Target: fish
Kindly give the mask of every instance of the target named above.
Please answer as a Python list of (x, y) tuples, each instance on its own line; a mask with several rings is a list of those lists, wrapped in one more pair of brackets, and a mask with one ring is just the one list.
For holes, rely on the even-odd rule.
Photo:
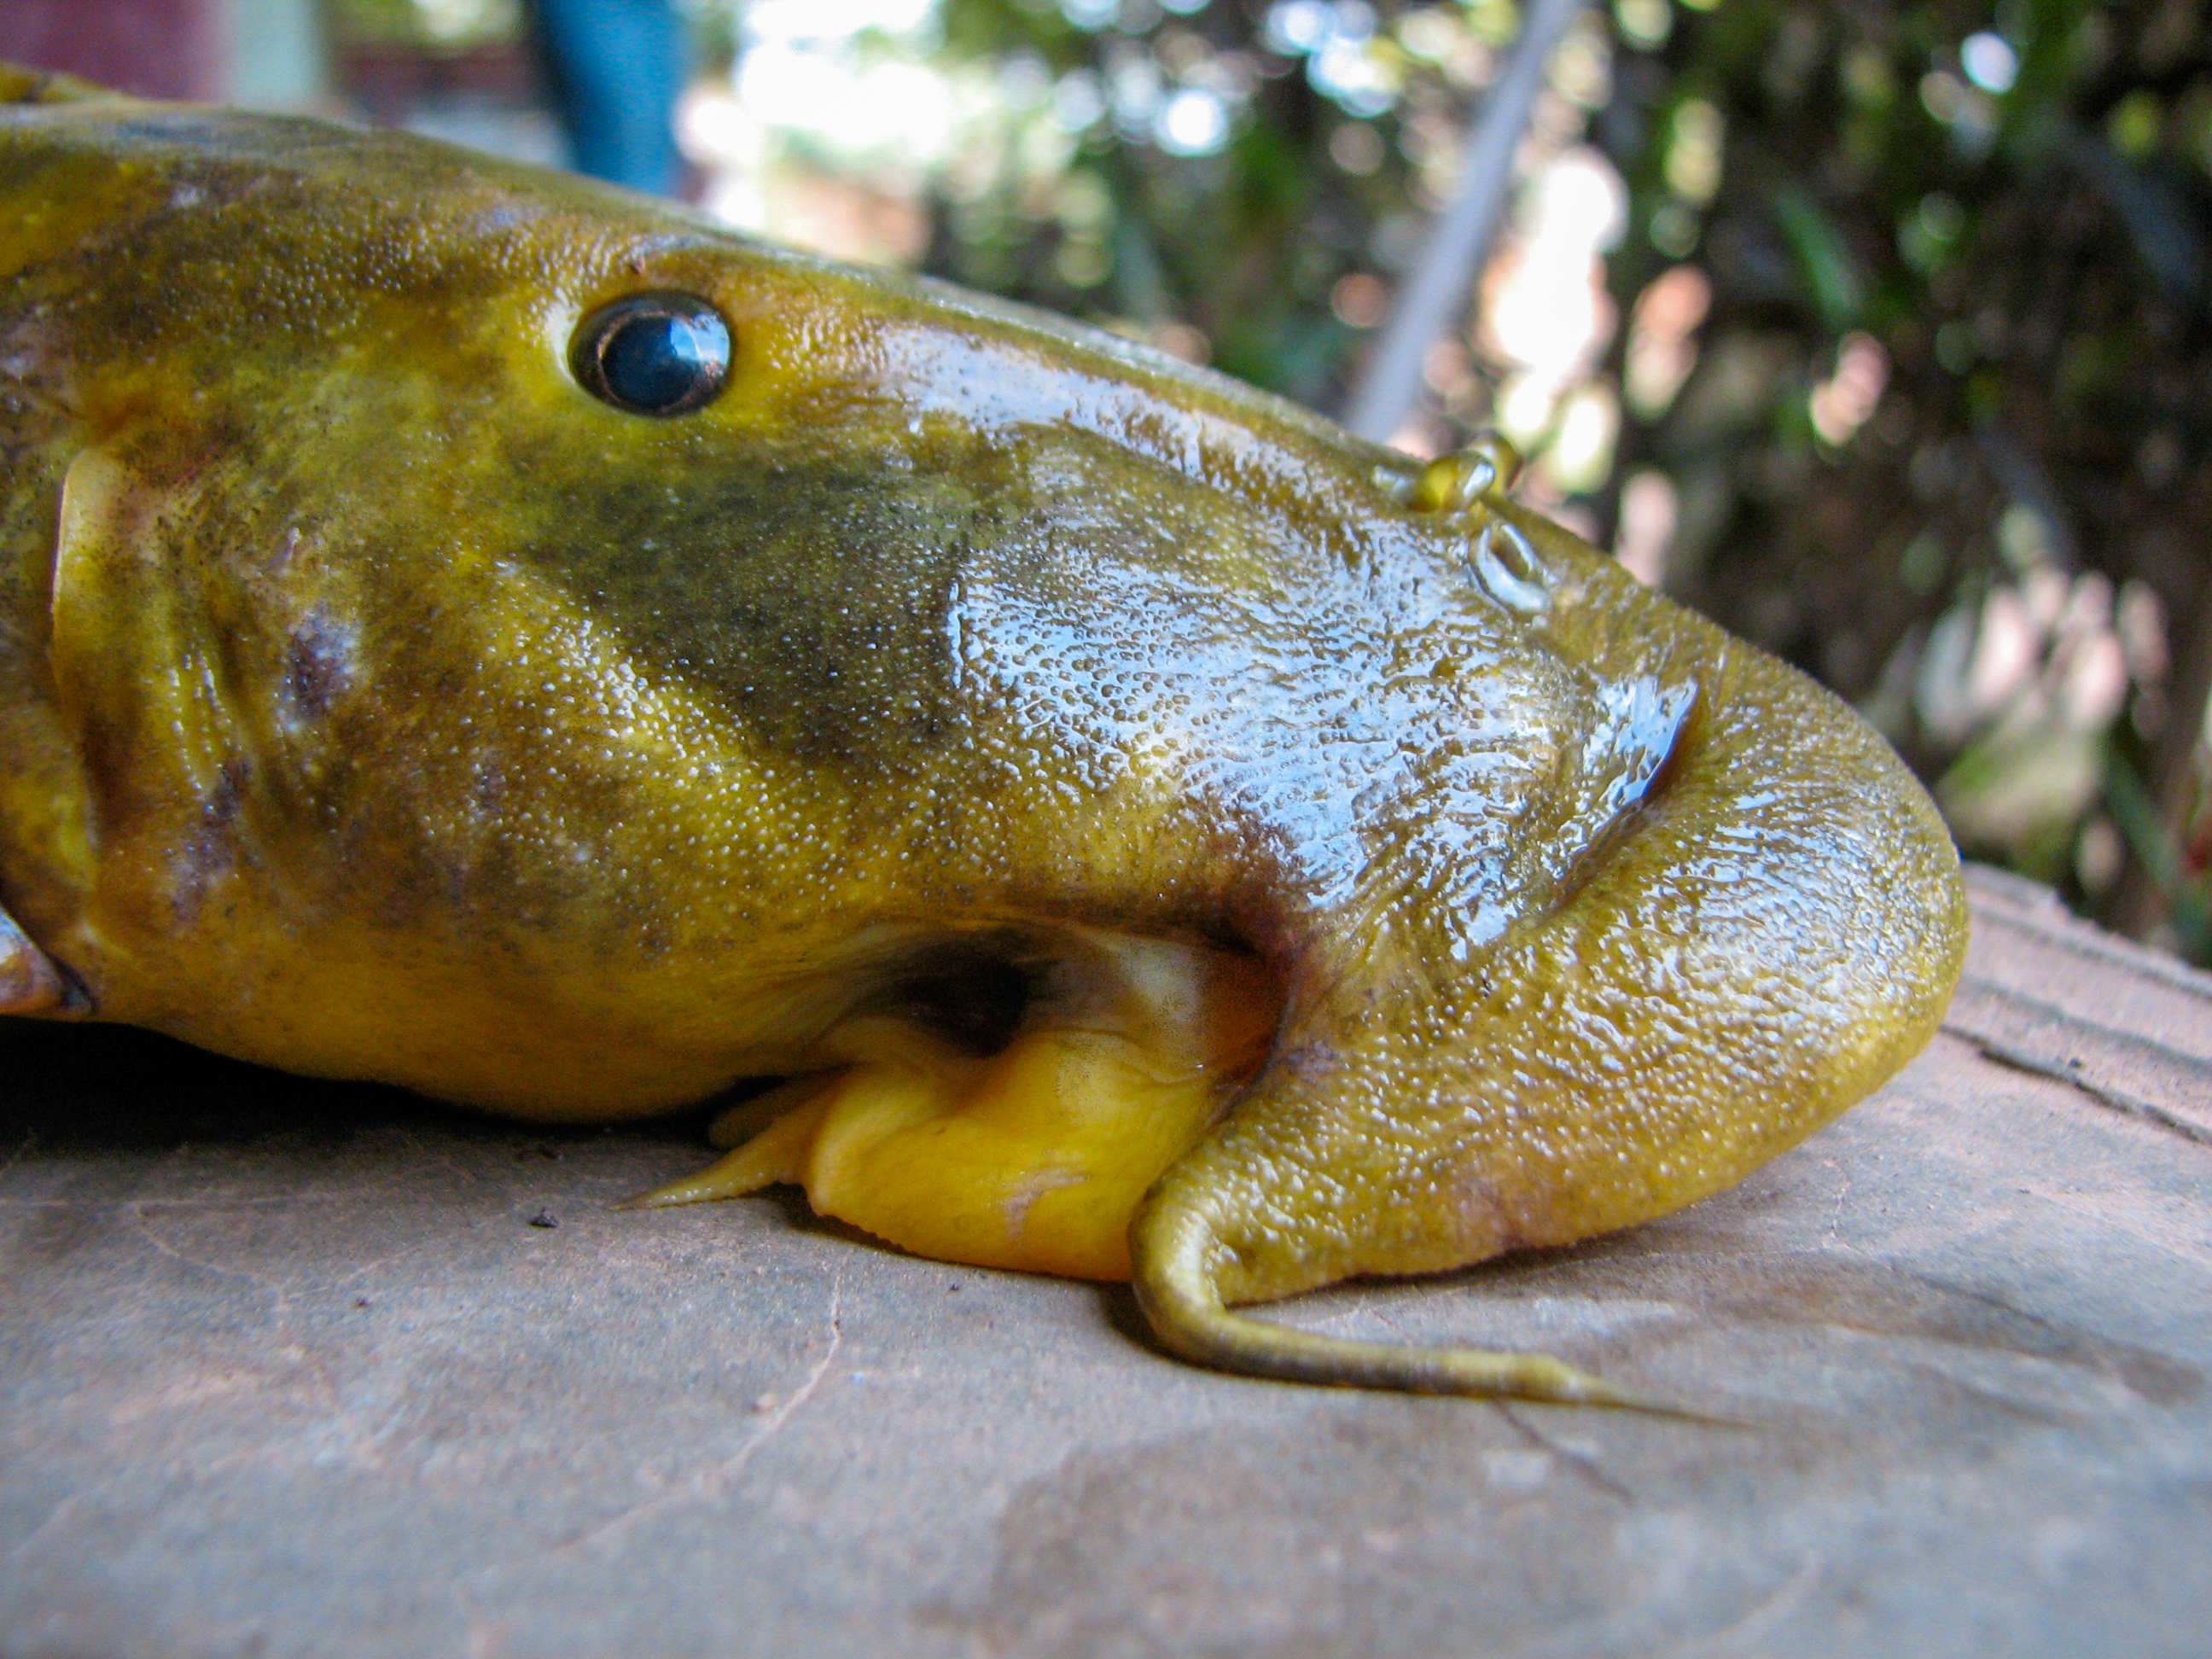
[(1131, 1285), (1160, 1346), (1201, 1366), (1304, 1383), (1667, 1408), (1548, 1355), (1343, 1340), (1249, 1310), (1360, 1276), (1431, 1274), (1647, 1223), (1736, 1182), (1881, 1085), (1931, 1038), (1960, 969), (1967, 921), (1956, 852), (1927, 794), (1873, 728), (1811, 680), (1668, 599), (1512, 496), (1517, 459), (1501, 440), (1425, 460), (1356, 440), (1316, 413), (1106, 333), (938, 283), (774, 248), (660, 202), (398, 133), (130, 99), (15, 69), (0, 87), (0, 1012), (124, 1023), (292, 1073), (375, 1081), (539, 1124), (609, 1124), (709, 1104), (720, 1160), (641, 1201), (695, 1203), (797, 1182), (817, 1211), (926, 1258)]

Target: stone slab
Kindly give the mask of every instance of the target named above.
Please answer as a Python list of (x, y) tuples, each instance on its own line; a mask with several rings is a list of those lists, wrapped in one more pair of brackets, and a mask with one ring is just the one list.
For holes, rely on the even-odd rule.
[(714, 1658), (846, 1655), (1584, 1659), (1600, 1656), (2184, 1656), (2212, 1647), (2212, 981), (2067, 920), (2039, 890), (1978, 874), (1974, 953), (1951, 1029), (1887, 1091), (1730, 1193), (1638, 1232), (1429, 1281), (1361, 1286), (1304, 1299), (1280, 1315), (1333, 1333), (1543, 1348), (1634, 1387), (1741, 1419), (1735, 1428), (1625, 1413), (1304, 1389), (1200, 1373), (1152, 1352), (1127, 1292), (924, 1263), (823, 1225), (778, 1198), (648, 1214), (609, 1206), (701, 1161), (694, 1124), (577, 1135), (515, 1131), (370, 1089), (316, 1085), (239, 1067), (133, 1033), (26, 1029), (0, 1051), (0, 1647), (5, 1659)]

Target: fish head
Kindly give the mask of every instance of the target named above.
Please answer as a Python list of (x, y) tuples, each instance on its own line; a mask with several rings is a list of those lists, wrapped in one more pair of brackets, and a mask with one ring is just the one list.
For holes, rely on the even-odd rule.
[[(942, 287), (769, 248), (637, 198), (396, 136), (186, 112), (153, 112), (106, 148), (146, 152), (98, 202), (103, 236), (46, 270), (52, 298), (25, 327), (71, 364), (65, 397), (85, 441), (67, 478), (54, 603), (64, 696), (96, 758), (88, 785), (105, 857), (102, 1000), (146, 1018), (210, 926), (239, 938), (235, 884), (283, 898), (261, 929), (290, 937), (367, 928), (372, 956), (415, 928), (421, 973), (514, 975), (536, 1000), (566, 985), (603, 1028), (635, 1000), (637, 1049), (682, 1053), (653, 1010), (678, 979), (719, 1011), (770, 975), (806, 976), (847, 939), (1060, 920), (1310, 954), (1314, 921), (1395, 900), (1372, 873), (1412, 814), (1455, 824), (1430, 854), (1458, 867), (1456, 908), (1505, 917), (1504, 887), (1620, 755), (1583, 754), (1607, 689), (1530, 619), (1552, 600), (1528, 534), (1500, 530), (1520, 578), (1480, 579), (1474, 520), (1422, 506), (1418, 463), (1354, 441), (1304, 411), (1136, 346)], [(690, 1013), (726, 1072), (767, 1061), (722, 1016)], [(620, 1087), (644, 1104), (702, 1090), (704, 1072)], [(647, 386), (639, 398), (608, 384), (608, 362)], [(678, 391), (655, 407), (655, 366)]]
[(44, 204), (12, 234), (0, 339), (51, 533), (17, 540), (16, 615), (45, 618), (35, 778), (6, 799), (27, 915), (106, 1014), (298, 1071), (374, 1078), (528, 1116), (599, 1119), (668, 1109), (755, 1076), (791, 1077), (717, 1190), (798, 1178), (822, 1207), (927, 1255), (1106, 1278), (1133, 1273), (1163, 1337), (1195, 1358), (1342, 1381), (1351, 1361), (1254, 1338), (1224, 1307), (1362, 1273), (1424, 1271), (1622, 1226), (1694, 1200), (1806, 1135), (1901, 1065), (1933, 1032), (1964, 945), (1957, 862), (1932, 806), (1876, 735), (1823, 691), (1668, 601), (1511, 500), (1498, 451), (1417, 461), (1147, 349), (933, 284), (777, 251), (640, 198), (404, 137), (199, 111), (15, 112), (3, 176)]

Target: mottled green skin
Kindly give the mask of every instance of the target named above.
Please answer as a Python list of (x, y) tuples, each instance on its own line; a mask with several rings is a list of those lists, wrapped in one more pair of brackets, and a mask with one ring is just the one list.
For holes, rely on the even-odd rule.
[[(1237, 943), (1273, 966), (1288, 1001), (1277, 1050), (1212, 1139), (1169, 1173), (1136, 1224), (1139, 1287), (1173, 1346), (1279, 1374), (1443, 1387), (1267, 1338), (1218, 1308), (1362, 1273), (1434, 1270), (1660, 1215), (1739, 1177), (1875, 1086), (1927, 1041), (1957, 973), (1966, 924), (1953, 850), (1923, 793), (1856, 716), (1792, 672), (1637, 586), (1591, 550), (1490, 495), (1465, 513), (1416, 510), (1411, 464), (1285, 404), (1110, 340), (961, 295), (765, 249), (634, 198), (395, 135), (97, 100), (0, 109), (0, 899), (108, 1017), (298, 1070), (385, 1079), (529, 1116), (603, 1119), (699, 1097), (742, 1075), (805, 1068), (823, 1030), (933, 940), (1048, 936), (1062, 921)], [(730, 389), (698, 414), (653, 422), (592, 402), (566, 373), (568, 336), (592, 307), (642, 288), (711, 298), (738, 341)]]

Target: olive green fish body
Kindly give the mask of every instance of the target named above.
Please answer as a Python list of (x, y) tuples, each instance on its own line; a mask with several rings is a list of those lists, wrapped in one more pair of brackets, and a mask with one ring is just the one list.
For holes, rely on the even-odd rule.
[[(782, 1177), (913, 1249), (1064, 1272), (1129, 1272), (1170, 1346), (1231, 1366), (1329, 1380), (1599, 1397), (1551, 1375), (1307, 1340), (1222, 1310), (1355, 1274), (1439, 1269), (1658, 1216), (1739, 1178), (1876, 1085), (1928, 1040), (1958, 971), (1966, 923), (1954, 857), (1934, 809), (1880, 740), (1836, 701), (1508, 502), (1479, 455), (1422, 465), (1359, 443), (1302, 410), (1106, 337), (948, 290), (769, 249), (633, 197), (397, 135), (138, 103), (73, 89), (0, 108), (0, 896), (16, 925), (14, 1007), (146, 1024), (234, 1055), (550, 1120), (605, 1121), (705, 1098), (744, 1078), (799, 1076), (720, 1191)], [(611, 403), (575, 343), (640, 296), (675, 296), (727, 331), (727, 374), (697, 405), (659, 416)]]

